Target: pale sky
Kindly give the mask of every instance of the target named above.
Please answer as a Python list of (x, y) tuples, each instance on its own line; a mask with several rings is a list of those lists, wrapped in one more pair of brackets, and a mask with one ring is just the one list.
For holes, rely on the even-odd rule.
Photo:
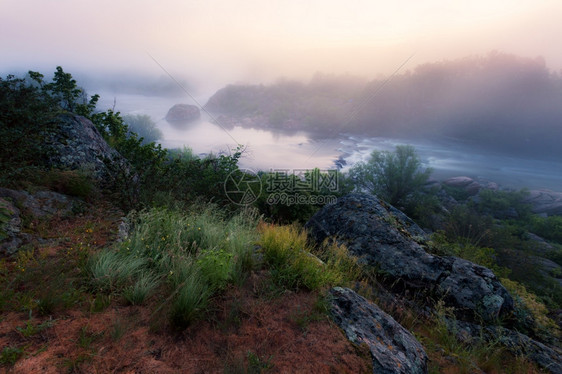
[(549, 68), (559, 72), (562, 68), (562, 0), (390, 0), (386, 1), (370, 0), (285, 0), (281, 1), (175, 0), (154, 1), (144, 0), (0, 0), (0, 74), (16, 71), (39, 70), (49, 75), (57, 65), (62, 65), (65, 71), (93, 71), (138, 72), (157, 76), (163, 73), (147, 54), (151, 55), (172, 73), (202, 81), (207, 79), (222, 84), (237, 82), (266, 82), (280, 77), (295, 78), (310, 78), (314, 72), (355, 74), (370, 77), (391, 73), (409, 57), (415, 55), (404, 69), (412, 69), (421, 63), (487, 53), (493, 50), (529, 57), (543, 56)]

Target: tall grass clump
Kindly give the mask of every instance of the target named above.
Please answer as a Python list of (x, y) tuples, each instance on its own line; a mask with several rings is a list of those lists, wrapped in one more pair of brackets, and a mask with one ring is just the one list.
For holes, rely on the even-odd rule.
[(129, 219), (133, 227), (128, 239), (112, 248), (105, 249), (91, 259), (88, 267), (92, 279), (91, 284), (100, 291), (115, 293), (123, 296), (130, 304), (141, 304), (157, 290), (162, 293), (164, 302), (169, 305), (170, 320), (176, 327), (184, 327), (197, 318), (208, 305), (210, 297), (221, 291), (231, 282), (239, 282), (252, 267), (253, 246), (257, 238), (256, 226), (258, 218), (253, 211), (244, 211), (232, 217), (228, 217), (210, 205), (193, 207), (188, 212), (158, 208), (130, 213)]
[(141, 258), (131, 257), (115, 251), (103, 251), (92, 257), (88, 266), (92, 278), (91, 283), (97, 290), (105, 292), (112, 292), (120, 289), (135, 279), (145, 266), (147, 262), (145, 258)]
[(261, 236), (259, 244), (263, 253), (265, 263), (270, 269), (274, 283), (285, 288), (295, 290), (301, 289), (314, 290), (330, 285), (343, 285), (359, 276), (359, 268), (354, 258), (349, 256), (345, 247), (334, 244), (324, 246), (320, 249), (316, 249), (307, 244), (307, 233), (293, 225), (285, 226), (278, 226), (262, 224), (259, 229)]
[(172, 304), (170, 312), (170, 320), (173, 326), (180, 328), (185, 328), (199, 317), (200, 313), (207, 308), (210, 298), (216, 290), (198, 270), (196, 266), (192, 265), (186, 265), (190, 268), (186, 273), (182, 283), (177, 286), (176, 290), (177, 294)]
[(159, 284), (159, 280), (158, 276), (148, 271), (143, 271), (138, 277), (134, 283), (123, 290), (123, 295), (127, 302), (133, 305), (139, 305), (143, 304), (147, 297), (149, 297)]

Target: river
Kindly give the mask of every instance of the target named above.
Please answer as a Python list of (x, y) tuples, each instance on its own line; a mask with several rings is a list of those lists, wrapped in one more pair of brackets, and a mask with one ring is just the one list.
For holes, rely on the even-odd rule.
[[(440, 179), (462, 175), (496, 182), (505, 187), (518, 188), (545, 188), (562, 192), (562, 162), (530, 159), (475, 149), (452, 140), (431, 141), (416, 139), (365, 138), (355, 135), (348, 135), (343, 132), (327, 139), (319, 139), (304, 132), (287, 132), (241, 127), (223, 127), (214, 123), (209, 115), (203, 112), (199, 120), (184, 126), (172, 126), (164, 118), (169, 108), (178, 103), (194, 104), (188, 97), (166, 97), (102, 92), (98, 108), (104, 110), (112, 107), (124, 114), (149, 114), (163, 133), (162, 145), (167, 148), (177, 148), (190, 147), (196, 154), (203, 155), (211, 153), (230, 152), (240, 144), (246, 146), (247, 150), (240, 162), (241, 167), (254, 170), (307, 169), (317, 167), (321, 169), (333, 169), (344, 160), (344, 171), (356, 162), (366, 160), (373, 150), (393, 150), (397, 144), (411, 144), (415, 147), (424, 165), (433, 169), (433, 178)], [(197, 98), (199, 103), (206, 103), (206, 97)]]

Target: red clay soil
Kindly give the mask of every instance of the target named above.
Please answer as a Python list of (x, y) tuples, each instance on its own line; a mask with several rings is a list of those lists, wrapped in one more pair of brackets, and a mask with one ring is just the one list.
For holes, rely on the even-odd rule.
[[(371, 373), (369, 350), (352, 345), (338, 328), (322, 313), (315, 311), (314, 305), (318, 298), (318, 294), (303, 292), (288, 292), (279, 297), (268, 297), (264, 285), (267, 281), (267, 271), (252, 275), (243, 287), (231, 287), (213, 301), (213, 308), (203, 320), (196, 322), (184, 332), (171, 331), (167, 322), (165, 307), (158, 309), (164, 300), (154, 296), (146, 306), (125, 306), (122, 300), (111, 300), (103, 312), (91, 313), (93, 296), (83, 291), (81, 303), (65, 308), (58, 306), (48, 316), (26, 313), (21, 300), (9, 300), (0, 319), (0, 350), (9, 347), (22, 349), (22, 355), (13, 366), (0, 366), (0, 373), (227, 373)], [(88, 212), (87, 216), (36, 223), (34, 229), (46, 233), (40, 236), (56, 239), (50, 245), (37, 247), (35, 255), (42, 258), (42, 268), (36, 269), (37, 263), (29, 263), (25, 271), (29, 279), (19, 282), (16, 291), (42, 293), (41, 288), (48, 288), (54, 273), (64, 271), (74, 283), (79, 281), (81, 275), (76, 264), (84, 254), (102, 247), (115, 238), (119, 212), (108, 215), (105, 207)], [(20, 265), (7, 261), (4, 265), (3, 287), (11, 284)], [(24, 331), (26, 326), (33, 327), (31, 333)]]
[[(22, 313), (10, 313), (4, 316), (0, 326), (0, 346), (25, 346), (25, 354), (10, 370), (15, 373), (51, 373), (72, 372), (95, 373), (186, 373), (259, 372), (258, 368), (268, 373), (371, 373), (369, 354), (363, 349), (355, 347), (346, 339), (342, 332), (325, 317), (319, 320), (307, 322), (307, 315), (322, 315), (313, 311), (317, 295), (312, 293), (289, 293), (272, 300), (256, 297), (250, 282), (242, 289), (231, 288), (216, 304), (217, 310), (209, 315), (207, 320), (196, 323), (182, 333), (174, 333), (165, 328), (154, 332), (150, 307), (113, 306), (100, 313), (73, 311), (57, 317), (52, 326), (29, 338), (25, 338), (16, 330), (16, 326), (25, 326), (28, 316)], [(34, 319), (36, 325), (49, 319)]]

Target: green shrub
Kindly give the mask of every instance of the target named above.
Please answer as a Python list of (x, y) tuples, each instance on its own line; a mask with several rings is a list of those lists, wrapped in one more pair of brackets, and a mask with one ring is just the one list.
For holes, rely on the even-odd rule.
[(503, 219), (507, 211), (514, 210), (518, 215), (517, 220), (524, 220), (530, 215), (531, 211), (530, 204), (523, 202), (529, 193), (527, 190), (513, 191), (496, 191), (488, 189), (484, 189), (479, 192), (477, 202), (473, 204), (480, 213), (482, 214), (495, 216)]
[(142, 138), (143, 144), (151, 143), (161, 139), (163, 135), (161, 131), (157, 128), (155, 123), (150, 116), (138, 114), (139, 115), (132, 115), (131, 114), (123, 116), (123, 122), (127, 125), (130, 132), (135, 133)]
[(394, 152), (382, 151), (373, 151), (368, 162), (361, 162), (352, 167), (349, 172), (350, 177), (354, 182), (357, 188), (379, 196), (382, 199), (393, 205), (405, 204), (412, 194), (420, 190), (422, 186), (426, 183), (431, 173), (431, 169), (422, 170), (421, 161), (417, 155), (414, 147), (409, 145), (398, 145)]
[(529, 225), (529, 230), (545, 239), (550, 240), (559, 244), (562, 244), (562, 217), (558, 216), (540, 217), (534, 214), (531, 218)]
[(49, 96), (38, 87), (31, 84), (26, 80), (9, 75), (4, 79), (0, 78), (0, 181), (4, 184), (9, 183), (11, 177), (23, 174), (21, 168), (26, 168), (31, 166), (40, 167), (45, 167), (51, 150), (44, 146), (44, 133), (54, 129), (54, 124), (52, 120), (57, 116), (58, 107), (50, 100)]
[(233, 253), (227, 251), (223, 249), (202, 250), (197, 257), (197, 264), (200, 269), (202, 275), (207, 281), (213, 290), (214, 289), (219, 290), (224, 288), (231, 279), (233, 270)]
[(442, 187), (447, 194), (455, 199), (456, 201), (461, 202), (468, 200), (468, 198), (472, 195), (465, 188), (461, 187), (451, 186), (444, 184), (442, 184)]
[(258, 197), (254, 204), (265, 216), (278, 223), (289, 224), (296, 222), (305, 224), (313, 214), (325, 205), (334, 201), (338, 197), (345, 195), (353, 190), (350, 180), (338, 171), (334, 170), (322, 172), (318, 169), (307, 170), (302, 174), (282, 172), (259, 172), (261, 183), (261, 192), (256, 188), (254, 192)]

